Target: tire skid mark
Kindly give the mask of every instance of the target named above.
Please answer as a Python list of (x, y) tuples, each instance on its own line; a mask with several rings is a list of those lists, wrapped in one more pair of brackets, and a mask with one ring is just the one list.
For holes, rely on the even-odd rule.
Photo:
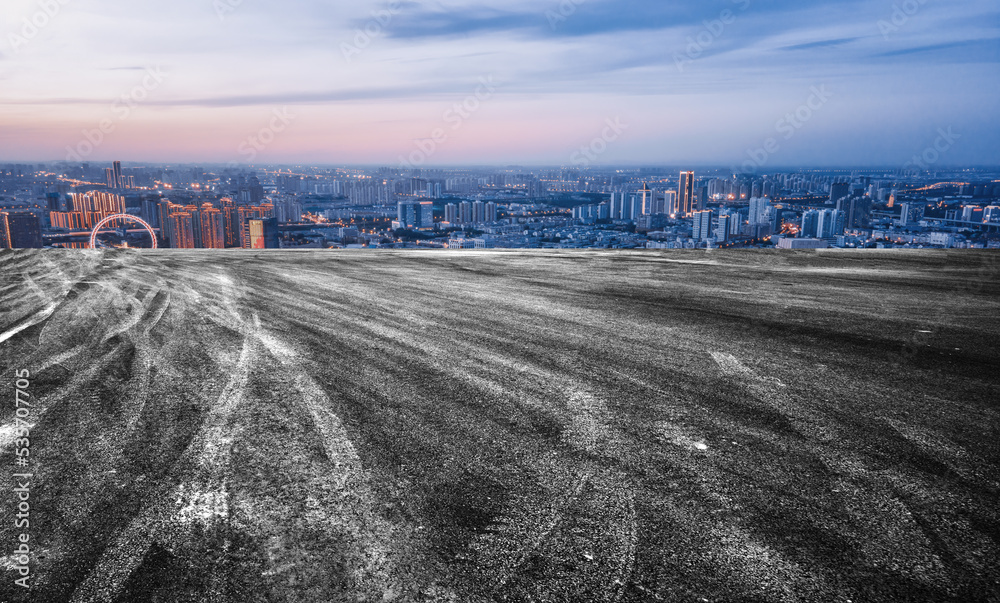
[[(617, 435), (609, 425), (611, 411), (595, 394), (576, 388), (566, 376), (537, 365), (490, 352), (481, 342), (456, 340), (446, 349), (421, 333), (406, 331), (380, 321), (360, 323), (354, 333), (338, 333), (339, 337), (349, 340), (361, 350), (370, 349), (372, 337), (414, 350), (422, 363), (441, 371), (451, 378), (472, 383), (485, 391), (502, 390), (500, 383), (479, 376), (467, 366), (469, 358), (517, 373), (519, 383), (527, 377), (543, 389), (529, 397), (537, 399), (531, 405), (552, 413), (560, 408), (551, 404), (552, 395), (568, 399), (566, 407), (567, 425), (566, 445), (593, 455), (611, 451), (607, 446)], [(568, 500), (544, 513), (525, 520), (524, 508), (538, 508), (538, 502), (517, 506), (490, 527), (492, 533), (478, 538), (470, 546), (480, 557), (478, 561), (497, 574), (495, 592), (517, 577), (534, 552), (544, 545), (560, 525), (567, 510), (575, 504), (594, 469), (584, 469), (586, 476), (577, 481)], [(614, 524), (603, 525), (587, 536), (597, 539), (608, 536), (617, 542), (623, 543), (622, 550), (628, 551), (618, 579), (624, 584), (626, 569), (634, 566), (635, 553), (632, 535), (638, 531), (634, 514), (622, 510), (619, 515), (632, 518), (624, 523), (629, 527), (619, 535)], [(622, 508), (631, 508), (632, 495), (630, 490), (617, 504)], [(509, 391), (503, 396), (514, 398), (519, 403), (525, 403), (524, 396), (512, 395)], [(570, 394), (554, 394), (569, 389)]]
[(336, 492), (321, 503), (322, 507), (316, 514), (316, 522), (329, 524), (330, 530), (347, 521), (351, 537), (357, 542), (346, 543), (351, 555), (360, 561), (357, 578), (363, 590), (379, 594), (390, 593), (401, 584), (405, 587), (412, 586), (415, 576), (403, 577), (405, 570), (396, 564), (395, 557), (407, 549), (407, 543), (394, 534), (394, 528), (374, 511), (375, 499), (368, 475), (341, 419), (331, 409), (331, 402), (322, 388), (311, 376), (299, 367), (297, 353), (261, 326), (259, 316), (254, 314), (255, 336), (279, 363), (282, 369), (291, 375), (296, 395), (292, 398), (309, 416), (322, 445), (324, 453), (331, 466), (327, 478), (334, 482)]
[(28, 319), (22, 324), (15, 327), (1, 334), (0, 335), (0, 344), (4, 343), (19, 333), (40, 323), (48, 319), (59, 307), (60, 303), (53, 303), (43, 310)]
[[(490, 590), (492, 597), (504, 600), (562, 600), (565, 596), (577, 600), (600, 601), (614, 603), (620, 600), (631, 581), (635, 566), (638, 540), (638, 520), (635, 509), (635, 492), (625, 477), (617, 473), (594, 469), (576, 484), (569, 497), (554, 507), (555, 514), (540, 531), (528, 537), (515, 533), (496, 538), (490, 535), (477, 542), (475, 548), (485, 554), (478, 567), (497, 568), (489, 562), (501, 561), (500, 578)], [(513, 555), (502, 547), (512, 542), (520, 546)], [(539, 559), (548, 561), (540, 567), (536, 565)]]
[[(591, 473), (585, 471), (576, 475), (561, 499), (557, 499), (548, 505), (524, 505), (511, 511), (510, 515), (502, 517), (489, 528), (488, 533), (477, 538), (469, 547), (480, 556), (476, 565), (488, 575), (492, 574), (492, 584), (489, 590), (496, 593), (502, 590), (524, 567), (533, 553), (538, 551), (564, 520), (567, 513), (575, 504), (592, 478)], [(528, 529), (523, 525), (524, 509), (544, 508), (540, 516), (531, 518)]]
[[(73, 399), (73, 394), (89, 387), (91, 383), (107, 370), (112, 363), (126, 348), (126, 344), (118, 344), (100, 358), (88, 364), (82, 372), (74, 376), (71, 382), (63, 387), (39, 400), (35, 400), (32, 413), (32, 417), (36, 424), (40, 423), (53, 403), (59, 403), (69, 399)], [(10, 430), (12, 426), (16, 426), (16, 420), (13, 420), (0, 427), (0, 430)], [(4, 453), (12, 441), (5, 444), (0, 440), (0, 453)]]
[(638, 521), (635, 506), (635, 492), (631, 489), (628, 493), (626, 514), (628, 528), (627, 533), (623, 539), (626, 544), (617, 573), (616, 580), (612, 583), (618, 586), (609, 600), (613, 603), (618, 603), (624, 595), (625, 589), (631, 580), (635, 570), (638, 541)]
[(252, 365), (257, 355), (255, 339), (247, 332), (235, 370), (216, 403), (210, 410), (198, 433), (185, 450), (178, 462), (178, 466), (191, 466), (190, 475), (177, 486), (159, 490), (148, 498), (145, 507), (105, 550), (83, 583), (77, 587), (72, 599), (72, 603), (113, 602), (120, 595), (127, 581), (139, 566), (154, 541), (169, 550), (180, 545), (179, 538), (184, 538), (196, 524), (217, 522), (221, 507), (228, 504), (223, 476), (230, 459), (233, 438), (228, 425), (233, 414), (245, 398)]

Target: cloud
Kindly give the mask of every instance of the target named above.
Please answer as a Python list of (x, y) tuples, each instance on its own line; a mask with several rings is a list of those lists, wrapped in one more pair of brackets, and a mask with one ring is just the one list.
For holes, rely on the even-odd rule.
[(965, 40), (927, 45), (916, 46), (880, 53), (875, 56), (883, 58), (893, 58), (906, 57), (914, 55), (936, 55), (931, 57), (923, 56), (923, 60), (930, 58), (942, 58), (956, 60), (963, 62), (1000, 62), (1000, 38), (993, 39)]
[(803, 50), (807, 50), (819, 48), (826, 48), (842, 46), (861, 39), (861, 37), (850, 37), (846, 38), (842, 38), (817, 41), (787, 46), (780, 48), (780, 50), (794, 51)]

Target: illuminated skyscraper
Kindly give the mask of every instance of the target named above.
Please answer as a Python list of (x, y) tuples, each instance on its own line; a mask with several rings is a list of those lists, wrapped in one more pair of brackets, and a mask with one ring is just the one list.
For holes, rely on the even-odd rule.
[(639, 198), (641, 215), (651, 215), (654, 213), (653, 204), (654, 195), (652, 190), (648, 188), (648, 183), (643, 183), (643, 186), (638, 193)]
[(41, 232), (41, 224), (39, 218), (30, 212), (1, 212), (0, 217), (0, 248), (27, 249), (44, 247)]
[[(274, 218), (274, 206), (271, 204), (264, 204), (259, 206), (238, 206), (236, 208), (240, 226), (241, 237), (239, 246), (245, 248), (249, 248), (250, 243), (247, 237), (249, 236), (248, 221), (252, 219), (263, 220)], [(277, 227), (275, 227), (275, 241), (277, 241)]]
[(180, 212), (172, 213), (169, 218), (170, 228), (171, 234), (170, 238), (171, 248), (180, 249), (192, 249), (196, 248), (195, 233), (194, 231), (195, 227), (193, 216), (187, 212), (182, 211)]
[(244, 247), (250, 249), (275, 249), (279, 248), (279, 236), (278, 223), (275, 218), (269, 218), (265, 219), (250, 219), (246, 221), (245, 232), (245, 242)]
[(230, 198), (222, 198), (222, 210), (224, 223), (225, 239), (225, 247), (230, 248), (242, 247), (242, 226), (241, 217), (235, 202)]
[(224, 217), (222, 212), (218, 209), (213, 207), (209, 204), (205, 204), (200, 212), (201, 228), (201, 242), (203, 248), (212, 249), (224, 249), (226, 246)]
[(687, 216), (691, 215), (694, 209), (694, 171), (681, 172), (678, 190), (678, 205), (674, 213), (679, 216)]

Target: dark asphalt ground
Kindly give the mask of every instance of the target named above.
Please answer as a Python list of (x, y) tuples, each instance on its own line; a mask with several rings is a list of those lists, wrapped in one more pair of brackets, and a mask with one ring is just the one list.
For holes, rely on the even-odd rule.
[(15, 370), (31, 370), (31, 590), (16, 588), (13, 484), (0, 495), (0, 601), (65, 602), (268, 601), (807, 602), (1000, 601), (1000, 255), (974, 252), (386, 252), (0, 252), (0, 484), (16, 471)]

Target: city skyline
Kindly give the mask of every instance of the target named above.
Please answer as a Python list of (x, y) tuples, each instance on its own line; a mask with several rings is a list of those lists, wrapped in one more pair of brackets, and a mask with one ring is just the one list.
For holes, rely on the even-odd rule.
[(937, 166), (1000, 164), (999, 129), (994, 110), (1000, 45), (996, 5), (985, 0), (944, 5), (916, 0), (896, 4), (847, 1), (811, 3), (755, 2), (674, 3), (585, 1), (556, 3), (361, 3), (336, 9), (306, 0), (265, 7), (234, 0), (182, 1), (150, 10), (144, 3), (116, 6), (97, 0), (11, 3), (0, 50), (2, 161), (113, 161), (125, 157), (137, 162), (431, 166), (508, 164), (589, 166), (671, 164), (774, 170), (779, 167), (903, 166), (933, 147)]

